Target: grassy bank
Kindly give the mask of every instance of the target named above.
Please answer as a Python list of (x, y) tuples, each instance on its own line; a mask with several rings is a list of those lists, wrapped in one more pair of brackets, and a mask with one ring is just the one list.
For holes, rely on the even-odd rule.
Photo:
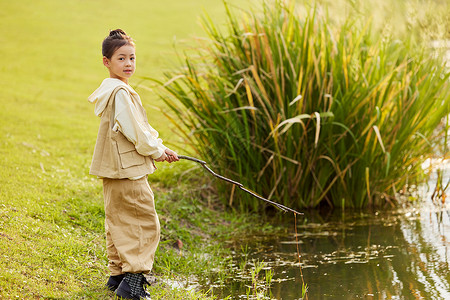
[[(152, 92), (140, 87), (137, 76), (159, 76), (173, 56), (172, 44), (200, 32), (196, 17), (205, 9), (219, 20), (223, 14), (222, 1), (172, 1), (168, 2), (146, 1), (43, 1), (1, 1), (0, 24), (2, 28), (0, 55), (7, 59), (0, 65), (0, 102), (2, 106), (0, 113), (0, 265), (0, 299), (108, 299), (112, 296), (104, 291), (103, 285), (107, 276), (103, 228), (103, 210), (101, 182), (87, 174), (99, 123), (86, 99), (107, 74), (101, 63), (100, 44), (109, 29), (122, 28), (131, 34), (137, 41), (138, 71), (132, 83), (141, 95), (150, 117), (150, 121), (166, 141), (174, 141), (169, 127), (164, 125), (164, 117), (155, 107), (162, 106)], [(244, 230), (248, 223), (232, 215), (223, 215), (198, 200), (206, 193), (208, 182), (193, 182), (185, 173), (194, 166), (186, 162), (170, 166), (159, 164), (160, 171), (149, 179), (154, 190), (163, 230), (155, 271), (159, 277), (177, 279), (190, 275), (199, 275), (219, 266), (225, 259), (226, 251), (217, 242), (236, 231)], [(177, 299), (171, 287), (165, 283), (151, 288), (155, 299)], [(182, 255), (173, 249), (172, 245), (179, 238), (184, 244)], [(192, 290), (190, 299), (211, 297)], [(196, 173), (200, 179), (203, 173)]]
[[(77, 181), (69, 176), (62, 176), (57, 181), (63, 180), (65, 184), (58, 187), (56, 181), (42, 180), (42, 184), (48, 192), (36, 191), (38, 198), (31, 195), (22, 200), (22, 205), (2, 204), (0, 211), (1, 220), (0, 259), (3, 267), (0, 273), (0, 299), (110, 299), (112, 295), (103, 288), (107, 275), (103, 227), (103, 209), (101, 189), (97, 181)], [(201, 169), (190, 173), (192, 177), (179, 181), (179, 173), (166, 170), (165, 175), (169, 175), (172, 179), (157, 180), (152, 182), (157, 198), (157, 207), (162, 228), (162, 237), (153, 272), (159, 283), (151, 287), (151, 292), (154, 299), (216, 299), (206, 291), (186, 290), (196, 281), (208, 282), (220, 284), (221, 278), (229, 275), (227, 269), (230, 252), (222, 246), (226, 241), (251, 231), (252, 222), (259, 224), (257, 220), (248, 216), (220, 212), (221, 208), (208, 205), (207, 200), (209, 183), (199, 181)], [(184, 244), (181, 249), (173, 247), (178, 239)]]

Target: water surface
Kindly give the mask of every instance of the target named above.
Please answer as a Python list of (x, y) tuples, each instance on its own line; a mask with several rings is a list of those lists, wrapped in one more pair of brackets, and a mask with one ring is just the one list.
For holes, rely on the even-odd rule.
[[(274, 273), (270, 289), (265, 289), (265, 296), (259, 299), (279, 299), (292, 300), (301, 298), (301, 271), (308, 288), (308, 299), (450, 299), (450, 208), (445, 205), (437, 205), (426, 199), (420, 206), (410, 206), (406, 208), (387, 209), (374, 212), (348, 212), (336, 211), (325, 214), (313, 213), (306, 213), (304, 217), (297, 216), (297, 235), (295, 230), (293, 217), (285, 231), (275, 236), (258, 236), (246, 237), (234, 242), (236, 253), (240, 253), (242, 248), (247, 249), (245, 255), (240, 254), (233, 258), (236, 275), (233, 279), (215, 287), (213, 291), (223, 297), (231, 295), (231, 299), (257, 299), (253, 292), (264, 290), (264, 269), (259, 273), (260, 287), (252, 285), (249, 269), (263, 260), (266, 264), (264, 268)], [(297, 242), (299, 247), (301, 270), (297, 250)]]

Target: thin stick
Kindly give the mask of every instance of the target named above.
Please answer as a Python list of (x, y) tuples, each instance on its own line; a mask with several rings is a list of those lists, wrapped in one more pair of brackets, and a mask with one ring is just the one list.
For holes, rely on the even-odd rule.
[(305, 288), (305, 296), (306, 300), (308, 300), (307, 286), (305, 284), (302, 270), (301, 263), (301, 257), (299, 243), (298, 239), (297, 224), (297, 220), (295, 212), (294, 214), (295, 232), (296, 245), (297, 249), (297, 253), (299, 262), (299, 266), (302, 283), (302, 291), (303, 293), (303, 288)]
[(267, 199), (244, 187), (243, 184), (225, 177), (221, 175), (217, 174), (213, 171), (207, 166), (205, 161), (200, 160), (196, 158), (193, 158), (188, 156), (178, 155), (178, 158), (193, 161), (198, 163), (210, 173), (214, 176), (220, 179), (228, 182), (233, 184), (237, 186), (242, 190), (257, 198), (277, 207), (281, 210), (285, 212), (289, 211), (294, 213), (295, 214), (303, 215), (303, 213), (298, 212), (295, 210), (291, 208), (285, 206), (281, 204)]

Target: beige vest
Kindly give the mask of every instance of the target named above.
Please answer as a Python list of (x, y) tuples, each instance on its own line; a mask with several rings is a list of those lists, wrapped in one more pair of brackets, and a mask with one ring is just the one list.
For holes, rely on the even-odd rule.
[[(138, 153), (134, 145), (120, 132), (116, 132), (112, 130), (113, 125), (112, 123), (114, 112), (114, 101), (117, 91), (124, 87), (117, 87), (112, 93), (109, 99), (106, 107), (102, 114), (97, 138), (90, 170), (91, 175), (116, 179), (130, 178), (137, 177), (153, 173), (155, 169), (152, 158), (148, 156), (143, 156)], [(141, 105), (138, 105), (142, 119), (140, 121), (148, 123), (145, 111)]]

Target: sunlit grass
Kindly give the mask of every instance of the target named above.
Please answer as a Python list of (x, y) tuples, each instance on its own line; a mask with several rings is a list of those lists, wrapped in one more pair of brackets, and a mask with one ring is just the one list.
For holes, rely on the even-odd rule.
[[(104, 218), (101, 182), (88, 174), (99, 121), (86, 99), (108, 74), (101, 63), (101, 42), (110, 29), (122, 28), (136, 39), (138, 58), (137, 74), (131, 82), (140, 94), (152, 124), (167, 142), (173, 142), (174, 138), (164, 117), (156, 108), (163, 104), (152, 92), (139, 86), (141, 74), (159, 76), (170, 63), (173, 52), (173, 43), (200, 32), (197, 20), (203, 8), (212, 13), (219, 19), (225, 18), (222, 2), (205, 0), (160, 2), (150, 1), (57, 1), (53, 0), (27, 1), (2, 1), (0, 24), (2, 28), (0, 54), (4, 58), (0, 66), (0, 102), (2, 106), (0, 113), (0, 265), (0, 299), (111, 299), (112, 295), (103, 288), (107, 278), (104, 235)], [(199, 234), (208, 229), (207, 224), (200, 221), (208, 217), (214, 221), (223, 218), (207, 210), (197, 211), (195, 219), (181, 210), (197, 199), (198, 194), (182, 197), (183, 189), (192, 189), (176, 182), (183, 172), (193, 166), (186, 164), (160, 165), (158, 173), (150, 177), (150, 184), (155, 190), (157, 207), (164, 226), (162, 233), (163, 241), (157, 255), (163, 260), (177, 262), (172, 269), (167, 270), (154, 263), (159, 276), (171, 276), (175, 273), (179, 279), (198, 272), (207, 273), (211, 264), (218, 264), (226, 253), (218, 251), (216, 245), (210, 245), (215, 238), (205, 239)], [(183, 239), (186, 254), (207, 251), (218, 253), (208, 266), (192, 268), (189, 262), (193, 254), (181, 257), (170, 248), (170, 240), (176, 238)], [(175, 293), (169, 287), (162, 285), (151, 290), (156, 295)], [(189, 293), (189, 299), (210, 298), (205, 290)], [(176, 190), (177, 196), (169, 196), (169, 190)], [(234, 216), (228, 215), (228, 223), (236, 220)], [(192, 222), (190, 230), (185, 229), (187, 221)], [(183, 204), (180, 209), (171, 203)], [(195, 229), (198, 233), (189, 235)]]
[[(161, 85), (166, 92), (162, 92), (162, 97), (175, 113), (174, 121), (183, 130), (185, 143), (192, 145), (198, 155), (214, 163), (217, 170), (241, 182), (261, 194), (289, 206), (302, 207), (315, 207), (319, 205), (354, 207), (377, 206), (395, 203), (395, 194), (406, 185), (420, 181), (423, 177), (421, 163), (432, 154), (443, 132), (435, 130), (450, 110), (449, 74), (442, 57), (431, 51), (429, 45), (416, 40), (408, 34), (385, 32), (358, 13), (357, 4), (347, 13), (345, 21), (335, 18), (334, 11), (315, 4), (297, 9), (294, 2), (272, 1), (249, 13), (228, 9), (228, 31), (222, 32), (211, 18), (205, 17), (204, 28), (210, 39), (201, 41), (194, 51), (187, 52), (182, 70), (168, 73)], [(227, 196), (223, 198), (226, 203), (246, 209), (260, 209), (262, 203), (250, 197), (230, 195), (228, 184), (222, 188)], [(397, 24), (388, 22), (384, 29)], [(241, 201), (235, 204), (232, 196)], [(414, 32), (420, 37), (423, 32)]]

